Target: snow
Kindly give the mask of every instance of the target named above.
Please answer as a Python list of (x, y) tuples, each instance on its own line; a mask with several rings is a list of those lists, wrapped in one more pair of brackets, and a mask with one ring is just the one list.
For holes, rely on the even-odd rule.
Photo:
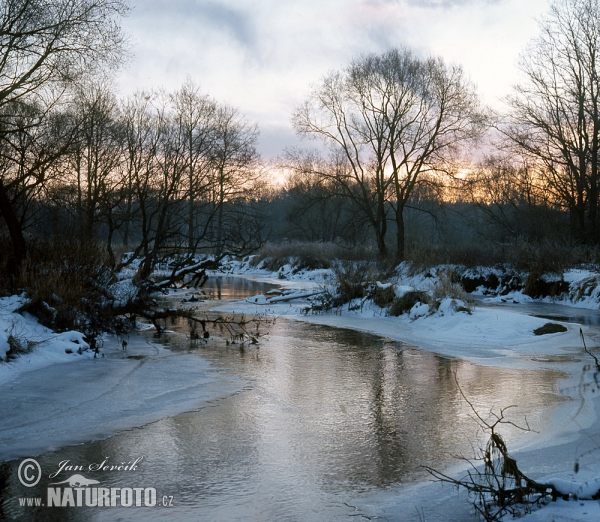
[(553, 478), (546, 482), (555, 487), (557, 491), (564, 495), (571, 495), (580, 500), (590, 500), (600, 492), (600, 478), (598, 478), (581, 483), (576, 481), (568, 481), (563, 479)]
[(26, 298), (17, 296), (0, 298), (0, 359), (6, 361), (7, 353), (10, 349), (9, 338), (23, 350), (16, 358), (0, 363), (0, 384), (14, 378), (22, 372), (45, 367), (56, 363), (67, 362), (83, 358), (91, 358), (94, 354), (89, 350), (89, 346), (80, 332), (73, 332), (55, 333), (39, 324), (36, 319), (28, 314), (21, 314), (16, 311), (25, 304)]
[(492, 297), (488, 297), (484, 298), (484, 302), (491, 303), (504, 303), (508, 302), (516, 304), (521, 303), (529, 303), (534, 301), (531, 297), (525, 294), (521, 291), (512, 291), (505, 294)]
[(266, 296), (262, 294), (258, 295), (257, 295), (247, 298), (247, 300), (246, 301), (253, 304), (257, 304), (261, 305), (268, 304), (268, 300)]
[(454, 306), (451, 300), (443, 300), (437, 313), (430, 315), (430, 305), (419, 303), (414, 306), (409, 316), (387, 317), (380, 307), (368, 303), (360, 307), (349, 305), (335, 312), (320, 314), (304, 313), (310, 302), (305, 296), (307, 292), (297, 291), (297, 299), (283, 301), (279, 298), (255, 297), (242, 301), (226, 304), (215, 309), (222, 311), (249, 314), (265, 312), (294, 319), (344, 328), (351, 328), (383, 336), (417, 346), (449, 357), (461, 357), (477, 364), (494, 365), (516, 368), (539, 368), (541, 363), (532, 361), (533, 357), (545, 356), (576, 352), (581, 352), (581, 343), (579, 339), (579, 327), (567, 324), (568, 332), (536, 337), (532, 332), (549, 321), (507, 310), (475, 307), (471, 315), (466, 312), (456, 312), (456, 300)]
[(137, 297), (139, 290), (140, 289), (133, 284), (132, 279), (128, 278), (129, 279), (123, 279), (109, 286), (108, 290), (109, 294), (113, 296), (115, 300), (115, 306), (120, 307), (124, 307)]
[[(66, 445), (107, 437), (123, 430), (141, 426), (156, 420), (203, 407), (207, 402), (239, 390), (242, 384), (239, 379), (216, 373), (206, 361), (194, 354), (174, 353), (135, 335), (130, 336), (126, 352), (115, 337), (106, 336), (100, 356), (96, 357), (81, 333), (72, 331), (56, 333), (42, 326), (30, 315), (16, 313), (26, 300), (23, 296), (0, 298), (0, 356), (6, 357), (9, 335), (18, 338), (21, 345), (30, 347), (30, 351), (0, 364), (0, 397), (2, 401), (2, 413), (0, 425), (0, 462), (50, 451)], [(44, 433), (44, 437), (32, 437), (31, 433)], [(23, 413), (24, 404), (27, 409), (26, 418)]]
[(394, 285), (395, 293), (396, 297), (401, 297), (407, 293), (415, 290), (415, 288), (410, 286), (404, 285)]
[(428, 304), (422, 303), (416, 303), (411, 309), (409, 313), (410, 320), (415, 320), (421, 317), (425, 317), (425, 316), (429, 315), (430, 309)]
[[(480, 365), (533, 369), (550, 368), (565, 372), (561, 386), (564, 393), (576, 400), (559, 405), (549, 416), (543, 432), (526, 434), (511, 447), (522, 471), (539, 482), (547, 482), (579, 500), (559, 500), (521, 517), (525, 521), (600, 520), (600, 505), (591, 499), (600, 487), (600, 443), (596, 440), (600, 427), (600, 401), (588, 393), (580, 399), (583, 361), (591, 361), (582, 348), (579, 325), (564, 323), (568, 331), (536, 337), (532, 332), (549, 321), (521, 313), (517, 309), (498, 307), (502, 302), (525, 303), (533, 300), (519, 291), (485, 298), (486, 306), (471, 306), (449, 296), (441, 300), (438, 308), (419, 302), (406, 315), (391, 318), (376, 304), (361, 301), (328, 313), (307, 313), (308, 306), (332, 282), (332, 270), (298, 271), (288, 264), (275, 273), (232, 260), (226, 268), (227, 274), (282, 285), (281, 293), (260, 294), (234, 303), (226, 303), (214, 309), (231, 312), (271, 314), (299, 320), (374, 333), (450, 357), (466, 359)], [(16, 312), (26, 301), (22, 296), (0, 298), (0, 359), (6, 358), (11, 336), (30, 350), (7, 363), (0, 363), (0, 396), (3, 400), (2, 423), (0, 427), (0, 461), (35, 454), (93, 438), (99, 438), (181, 412), (201, 408), (210, 401), (239, 389), (242, 382), (215, 371), (197, 354), (175, 353), (133, 335), (124, 354), (116, 339), (106, 338), (103, 358), (95, 358), (81, 332), (55, 333), (39, 325), (33, 317)], [(465, 494), (436, 482), (425, 482), (360, 497), (353, 503), (366, 515), (392, 520), (469, 520), (476, 519)], [(570, 270), (561, 277), (571, 285), (571, 294), (559, 303), (597, 309), (600, 296), (600, 275), (586, 270)], [(392, 286), (398, 298), (413, 290), (430, 291), (439, 279), (437, 273), (412, 273), (406, 265), (400, 267), (394, 280), (376, 285), (383, 289)], [(109, 289), (120, 304), (134, 296), (130, 280), (124, 277)], [(34, 444), (25, 434), (33, 430), (46, 433), (43, 439)], [(591, 342), (598, 331), (591, 327), (580, 327)], [(26, 396), (29, 422), (23, 423), (22, 403)], [(573, 471), (573, 459), (582, 455), (579, 474)], [(450, 471), (460, 477), (464, 465)]]

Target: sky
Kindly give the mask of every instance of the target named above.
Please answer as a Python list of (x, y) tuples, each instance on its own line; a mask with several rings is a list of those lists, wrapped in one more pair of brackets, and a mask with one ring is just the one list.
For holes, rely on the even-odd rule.
[(512, 85), (519, 81), (517, 63), (527, 44), (538, 33), (538, 21), (548, 11), (549, 0), (131, 0), (132, 10), (122, 24), (131, 41), (132, 57), (117, 79), (122, 94), (127, 95), (138, 89), (164, 88), (168, 91), (177, 90), (188, 77), (211, 97), (234, 106), (260, 127), (258, 149), (265, 161), (281, 155), (285, 148), (303, 144), (294, 133), (290, 120), (293, 110), (308, 96), (311, 87), (330, 71), (341, 69), (362, 54), (383, 52), (393, 47), (408, 47), (421, 56), (440, 56), (448, 63), (459, 64), (477, 87), (482, 102), (495, 108), (501, 108), (502, 98), (510, 94)]

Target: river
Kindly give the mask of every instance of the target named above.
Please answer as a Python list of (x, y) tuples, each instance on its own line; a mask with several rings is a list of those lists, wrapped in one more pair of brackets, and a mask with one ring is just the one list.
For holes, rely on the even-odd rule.
[[(525, 413), (531, 426), (540, 427), (551, 408), (562, 400), (557, 393), (559, 371), (512, 370), (477, 366), (462, 360), (446, 358), (397, 342), (359, 332), (278, 319), (258, 345), (228, 344), (225, 338), (212, 337), (208, 342), (190, 340), (187, 320), (167, 325), (172, 331), (156, 339), (147, 331), (148, 341), (208, 360), (216, 371), (224, 371), (241, 379), (236, 392), (200, 405), (197, 409), (116, 434), (109, 438), (66, 447), (36, 457), (43, 470), (58, 470), (63, 462), (82, 466), (77, 473), (99, 481), (98, 488), (155, 488), (158, 502), (170, 507), (99, 507), (22, 508), (17, 499), (32, 492), (16, 479), (21, 459), (0, 464), (0, 520), (147, 520), (349, 520), (360, 514), (351, 504), (355, 497), (426, 478), (422, 464), (442, 468), (456, 462), (457, 454), (471, 455), (471, 444), (479, 435), (471, 410), (462, 397), (457, 382), (474, 407), (484, 412), (516, 403), (515, 420)], [(270, 290), (274, 287), (230, 279), (213, 280), (205, 290), (214, 299), (238, 298)], [(89, 471), (90, 463), (135, 463), (135, 470)], [(43, 486), (72, 476), (67, 469), (54, 480), (43, 478)], [(519, 436), (517, 429), (503, 432), (508, 439)], [(165, 390), (173, 384), (164, 381)]]

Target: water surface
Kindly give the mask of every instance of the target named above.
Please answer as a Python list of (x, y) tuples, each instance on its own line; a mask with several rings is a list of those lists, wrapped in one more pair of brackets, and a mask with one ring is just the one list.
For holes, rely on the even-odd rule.
[[(0, 518), (31, 520), (155, 520), (349, 520), (359, 514), (350, 505), (355, 496), (426, 477), (421, 465), (442, 467), (456, 461), (457, 454), (471, 455), (471, 444), (479, 435), (470, 409), (457, 386), (481, 412), (518, 403), (514, 419), (525, 413), (532, 427), (539, 427), (547, 410), (561, 400), (556, 393), (557, 371), (520, 371), (476, 366), (464, 361), (446, 358), (370, 334), (278, 319), (260, 345), (227, 344), (225, 339), (211, 338), (207, 344), (189, 341), (187, 320), (169, 326), (177, 331), (152, 341), (166, 343), (172, 350), (190, 352), (243, 379), (239, 392), (203, 406), (198, 410), (178, 415), (100, 441), (88, 442), (37, 457), (47, 476), (64, 461), (86, 466), (105, 460), (124, 463), (143, 456), (137, 471), (83, 472), (86, 477), (98, 480), (103, 487), (154, 487), (161, 496), (174, 496), (172, 508), (21, 508), (16, 497), (43, 493), (50, 480), (45, 476), (37, 488), (26, 489), (17, 481), (18, 460), (0, 465)], [(516, 430), (503, 430), (509, 441), (517, 435)], [(166, 390), (173, 383), (163, 382)]]

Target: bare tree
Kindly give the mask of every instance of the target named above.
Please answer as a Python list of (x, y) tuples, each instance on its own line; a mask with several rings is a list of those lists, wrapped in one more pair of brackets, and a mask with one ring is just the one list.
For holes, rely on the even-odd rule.
[[(457, 190), (460, 196), (476, 206), (493, 226), (492, 233), (497, 241), (515, 240), (526, 237), (531, 241), (553, 233), (556, 237), (558, 230), (556, 224), (549, 219), (549, 214), (556, 210), (558, 205), (549, 200), (547, 187), (539, 177), (535, 168), (530, 165), (527, 160), (518, 162), (513, 154), (512, 157), (492, 156), (485, 158), (483, 162), (470, 171), (468, 176), (462, 179)], [(477, 227), (479, 234), (488, 227)]]
[[(0, 132), (4, 135), (15, 130), (12, 126), (11, 109), (18, 102), (33, 103), (32, 97), (47, 107), (51, 107), (61, 95), (63, 88), (84, 73), (89, 74), (104, 67), (116, 65), (123, 55), (124, 40), (117, 19), (128, 11), (123, 0), (60, 0), (49, 2), (42, 0), (5, 0), (0, 7), (0, 114), (4, 116), (0, 126)], [(13, 256), (18, 265), (25, 255), (25, 243), (19, 230), (13, 226), (15, 219), (4, 178), (0, 176), (0, 211), (8, 227), (13, 245)]]
[(540, 176), (547, 184), (550, 196), (570, 211), (572, 236), (578, 241), (599, 241), (598, 214), (598, 176), (600, 141), (600, 3), (596, 0), (557, 0), (552, 3), (549, 14), (541, 23), (541, 34), (530, 46), (520, 62), (525, 81), (516, 87), (515, 95), (508, 100), (512, 110), (504, 132), (510, 141), (534, 160)]
[(102, 219), (101, 206), (105, 207), (120, 181), (116, 179), (117, 171), (122, 159), (122, 134), (119, 122), (118, 103), (109, 84), (85, 82), (78, 87), (74, 102), (74, 107), (77, 130), (72, 152), (70, 156), (73, 170), (76, 178), (77, 195), (76, 208), (82, 227), (82, 233), (89, 238), (94, 238), (96, 224)]
[(334, 160), (320, 175), (335, 178), (345, 194), (357, 204), (374, 230), (380, 255), (386, 256), (387, 204), (391, 205), (397, 227), (397, 241), (396, 260), (403, 260), (405, 247), (404, 211), (413, 192), (424, 173), (447, 170), (449, 162), (467, 140), (477, 137), (483, 128), (483, 119), (474, 89), (465, 78), (460, 67), (446, 66), (439, 58), (420, 59), (407, 49), (393, 49), (381, 55), (370, 55), (357, 59), (343, 71), (330, 74), (293, 115), (293, 124), (300, 134), (320, 138), (331, 149)]
[(189, 78), (178, 91), (172, 96), (175, 124), (181, 135), (181, 144), (184, 150), (187, 171), (188, 197), (188, 247), (190, 252), (194, 251), (196, 244), (195, 201), (204, 195), (210, 183), (209, 173), (211, 160), (211, 149), (214, 145), (216, 137), (215, 119), (216, 115), (216, 103), (207, 96), (201, 94), (199, 89)]
[(260, 234), (263, 226), (252, 200), (253, 190), (257, 187), (261, 173), (255, 146), (258, 131), (237, 110), (225, 105), (221, 106), (201, 94), (196, 86), (188, 80), (181, 89), (171, 95), (164, 93), (137, 93), (123, 105), (123, 121), (125, 153), (124, 184), (127, 188), (124, 207), (130, 219), (125, 229), (126, 239), (130, 242), (130, 228), (139, 230), (139, 241), (131, 258), (143, 257), (138, 278), (146, 280), (162, 252), (179, 252), (179, 264), (191, 263), (193, 256), (199, 247), (214, 247), (218, 256), (222, 253), (225, 243), (237, 253), (247, 252)]
[[(125, 214), (126, 218), (123, 233), (123, 241), (126, 247), (130, 245), (133, 221), (136, 215), (141, 222), (140, 228), (143, 236), (147, 232), (145, 208), (141, 205), (146, 201), (145, 195), (150, 190), (147, 182), (150, 178), (149, 173), (152, 169), (152, 162), (153, 152), (156, 148), (157, 135), (153, 108), (154, 94), (142, 91), (136, 93), (121, 104), (121, 122), (124, 134), (124, 144), (125, 156), (123, 164), (126, 189)], [(146, 238), (140, 243), (148, 245), (150, 241)]]
[[(249, 121), (239, 113), (238, 109), (227, 105), (220, 105), (216, 111), (215, 120), (215, 139), (211, 150), (212, 166), (212, 181), (213, 201), (216, 214), (216, 235), (215, 242), (217, 255), (221, 254), (225, 248), (226, 222), (226, 208), (237, 202), (241, 202), (249, 198), (256, 183), (261, 178), (261, 171), (258, 167), (259, 156), (256, 147), (259, 132), (257, 126)], [(239, 221), (234, 219), (234, 230), (238, 228)], [(240, 210), (239, 205), (235, 214)]]
[[(163, 95), (137, 97), (137, 106), (133, 106), (133, 126), (128, 132), (128, 142), (133, 147), (141, 146), (143, 151), (128, 151), (135, 159), (133, 165), (135, 178), (132, 185), (141, 218), (141, 240), (134, 253), (134, 257), (142, 253), (143, 259), (138, 274), (141, 281), (148, 278), (158, 258), (160, 251), (175, 237), (184, 236), (182, 229), (185, 221), (182, 213), (181, 203), (187, 198), (187, 191), (183, 189), (186, 166), (185, 148), (182, 144), (183, 137), (173, 122), (168, 99)], [(134, 128), (139, 124), (143, 125), (141, 129)]]
[(2, 122), (9, 131), (4, 133), (0, 128), (0, 180), (2, 187), (0, 191), (0, 214), (4, 219), (12, 242), (14, 257), (13, 261), (17, 262), (24, 257), (26, 249), (24, 231), (35, 223), (34, 216), (39, 207), (39, 202), (45, 197), (44, 192), (51, 180), (59, 177), (61, 165), (70, 149), (73, 138), (73, 126), (66, 116), (56, 111), (48, 112), (42, 105), (16, 102), (11, 105), (5, 105)]
[(285, 200), (284, 214), (291, 227), (285, 233), (287, 237), (311, 241), (333, 242), (340, 241), (350, 246), (354, 246), (358, 237), (364, 232), (365, 225), (357, 216), (358, 210), (349, 198), (338, 195), (342, 192), (336, 184), (335, 179), (320, 179), (314, 175), (314, 168), (310, 168), (308, 172), (296, 170), (288, 177), (284, 192), (279, 196)]

